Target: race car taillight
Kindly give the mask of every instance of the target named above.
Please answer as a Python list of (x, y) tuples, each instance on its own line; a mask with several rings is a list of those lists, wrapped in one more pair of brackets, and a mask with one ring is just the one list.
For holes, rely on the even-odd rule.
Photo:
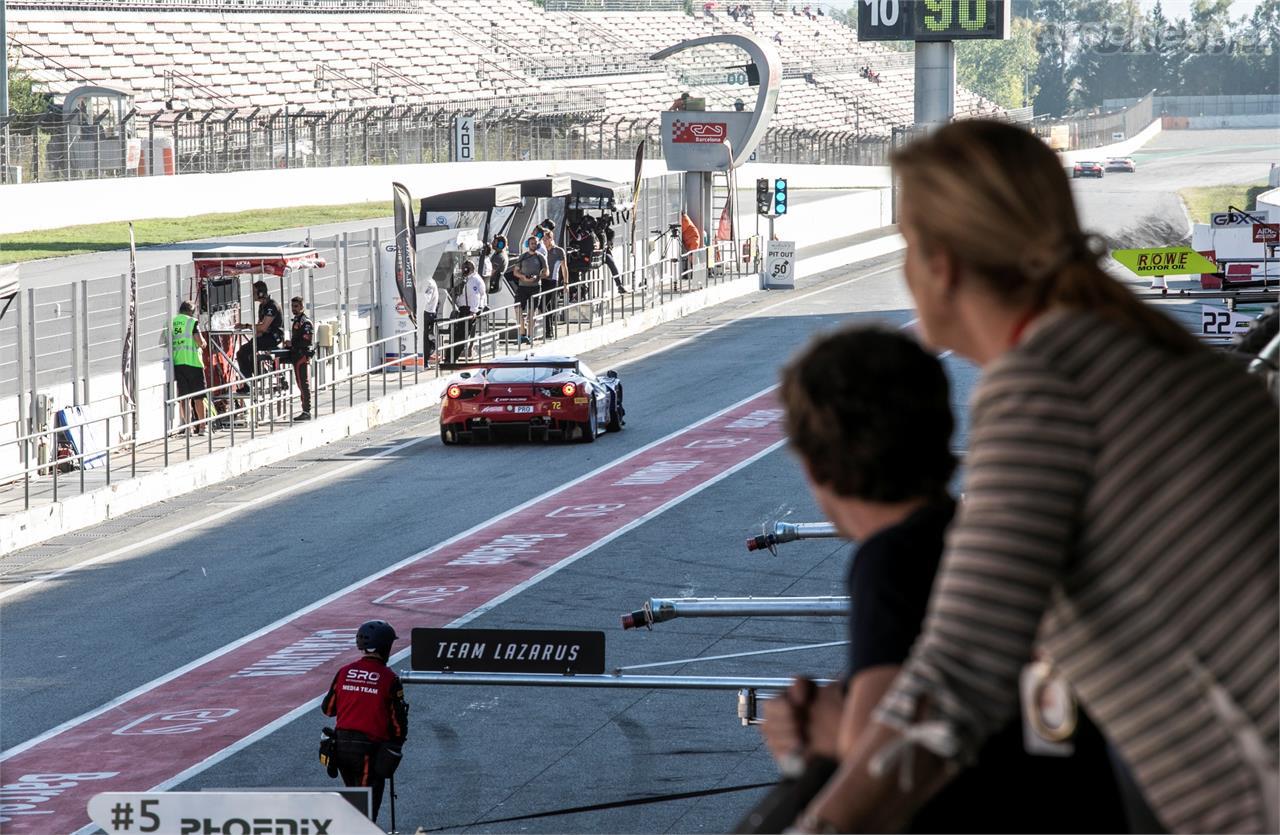
[(571, 382), (563, 384), (562, 391), (563, 396), (573, 396), (577, 390), (577, 388), (575, 384)]
[(447, 390), (447, 395), (449, 399), (458, 399), (462, 393), (461, 387), (457, 385), (450, 385)]

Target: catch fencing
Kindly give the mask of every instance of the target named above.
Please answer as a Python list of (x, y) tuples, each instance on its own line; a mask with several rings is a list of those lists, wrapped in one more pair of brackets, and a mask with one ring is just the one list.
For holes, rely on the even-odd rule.
[[(175, 110), (149, 114), (129, 113), (116, 125), (85, 126), (47, 116), (0, 119), (0, 182), (58, 180), (193, 173), (224, 173), (251, 170), (456, 162), (455, 129), (459, 118), (473, 119), (470, 159), (480, 161), (536, 159), (595, 160), (632, 158), (640, 140), (648, 140), (648, 155), (661, 158), (660, 117), (601, 116), (600, 101), (586, 93), (573, 102), (531, 103), (528, 112), (509, 102), (487, 106), (484, 101), (446, 109), (408, 105), (308, 112), (295, 110)], [(881, 164), (888, 144), (886, 139), (865, 136), (854, 130), (811, 130), (771, 127), (756, 153), (762, 162)], [(145, 155), (160, 154), (156, 141), (171, 144), (173, 157), (171, 170)], [(557, 112), (539, 112), (548, 106)]]
[[(1207, 116), (1266, 115), (1280, 114), (1280, 95), (1270, 94), (1251, 95), (1175, 96), (1153, 96), (1153, 109), (1155, 114), (1186, 117)], [(1133, 106), (1137, 99), (1107, 99), (1103, 106), (1109, 109)]]
[(1108, 113), (1087, 115), (1063, 119), (1047, 117), (1033, 121), (1032, 129), (1058, 150), (1076, 150), (1100, 147), (1135, 136), (1152, 123), (1155, 117), (1153, 106), (1154, 90), (1125, 108)]

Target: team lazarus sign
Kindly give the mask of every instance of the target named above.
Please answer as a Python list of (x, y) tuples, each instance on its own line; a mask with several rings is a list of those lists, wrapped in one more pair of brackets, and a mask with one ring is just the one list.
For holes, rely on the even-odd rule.
[(1113, 254), (1114, 259), (1137, 275), (1143, 277), (1213, 273), (1219, 270), (1214, 263), (1189, 247), (1115, 250)]
[(945, 41), (979, 39), (1005, 39), (1009, 30), (1010, 0), (858, 0), (858, 40), (929, 41)]
[(522, 630), (434, 628), (413, 628), (411, 635), (411, 665), (413, 670), (469, 672), (602, 674), (605, 666), (605, 635), (599, 631)]

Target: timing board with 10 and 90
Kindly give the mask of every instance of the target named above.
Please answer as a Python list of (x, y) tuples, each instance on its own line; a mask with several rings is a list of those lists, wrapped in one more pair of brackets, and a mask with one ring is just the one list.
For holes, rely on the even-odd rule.
[(931, 41), (944, 41), (978, 39), (1004, 39), (1008, 35), (1010, 7), (1008, 0), (858, 0), (858, 40)]

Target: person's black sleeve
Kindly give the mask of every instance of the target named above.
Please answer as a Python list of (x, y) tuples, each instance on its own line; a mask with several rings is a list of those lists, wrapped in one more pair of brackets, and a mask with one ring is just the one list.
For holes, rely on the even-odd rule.
[(408, 705), (405, 698), (403, 685), (398, 676), (394, 676), (391, 689), (392, 706), (391, 717), (391, 739), (397, 744), (402, 744), (407, 740), (408, 724)]
[(848, 673), (850, 677), (867, 668), (886, 665), (900, 665), (906, 661), (913, 643), (920, 634), (930, 594), (936, 562), (894, 552), (893, 542), (874, 541), (856, 555), (850, 592), (850, 663)]
[(337, 698), (338, 674), (335, 674), (328, 692), (322, 702), (321, 709), (323, 714), (327, 716), (337, 716)]

